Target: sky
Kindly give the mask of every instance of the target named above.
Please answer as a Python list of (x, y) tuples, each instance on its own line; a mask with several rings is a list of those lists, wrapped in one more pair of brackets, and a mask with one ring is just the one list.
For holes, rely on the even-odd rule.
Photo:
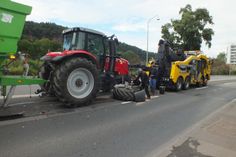
[(236, 9), (236, 0), (128, 0), (124, 1), (118, 0), (13, 0), (13, 1), (32, 6), (33, 8), (31, 15), (27, 16), (27, 20), (38, 22), (50, 22), (69, 27), (85, 27), (97, 30), (103, 32), (107, 35), (115, 34), (121, 42), (136, 46), (144, 50), (147, 50), (147, 21), (152, 18), (149, 24), (149, 38), (148, 51), (157, 52), (157, 44), (161, 36), (161, 27), (172, 19), (176, 19), (180, 18), (179, 13), (180, 8), (184, 7), (189, 3), (195, 11), (196, 8), (206, 8), (213, 18), (214, 25), (210, 26), (214, 31), (215, 33), (212, 40), (212, 47), (209, 49), (203, 41), (202, 46), (202, 51), (210, 57), (216, 57), (219, 52), (226, 52), (227, 47), (229, 44), (236, 43), (236, 15), (235, 17)]

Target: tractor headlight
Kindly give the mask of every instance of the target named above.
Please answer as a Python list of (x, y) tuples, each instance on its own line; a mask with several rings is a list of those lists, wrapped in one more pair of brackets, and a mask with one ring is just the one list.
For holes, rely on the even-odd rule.
[(9, 59), (11, 60), (15, 60), (16, 58), (16, 56), (14, 55), (9, 55)]

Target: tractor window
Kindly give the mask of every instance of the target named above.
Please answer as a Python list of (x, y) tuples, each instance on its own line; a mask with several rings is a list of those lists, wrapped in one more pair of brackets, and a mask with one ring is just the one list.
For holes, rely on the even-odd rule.
[(76, 42), (77, 44), (77, 49), (84, 50), (85, 48), (85, 33), (83, 32), (79, 32), (79, 37), (78, 37)]
[(103, 55), (104, 49), (103, 41), (103, 37), (98, 35), (90, 34), (88, 34), (88, 41), (87, 48), (88, 52), (90, 52), (95, 55), (98, 56), (99, 56)]
[(81, 32), (69, 32), (71, 33), (64, 34), (63, 46), (63, 50), (84, 50), (85, 46), (85, 33)]
[(70, 50), (71, 48), (72, 43), (73, 33), (66, 33), (68, 34), (64, 34), (63, 46), (63, 50)]

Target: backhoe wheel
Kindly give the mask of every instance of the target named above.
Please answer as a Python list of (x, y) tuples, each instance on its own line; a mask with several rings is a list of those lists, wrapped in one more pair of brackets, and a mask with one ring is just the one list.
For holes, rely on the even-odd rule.
[(54, 77), (54, 89), (59, 100), (66, 104), (68, 107), (72, 107), (76, 106), (85, 105), (89, 104), (96, 96), (97, 91), (97, 85), (96, 81), (98, 80), (98, 72), (96, 66), (91, 62), (84, 58), (74, 58), (67, 60), (61, 64), (55, 72)]
[(175, 89), (176, 91), (180, 91), (182, 88), (183, 80), (180, 76), (177, 80), (176, 84), (175, 85)]
[(198, 82), (197, 82), (196, 86), (199, 87), (205, 86), (204, 85), (204, 77), (201, 77), (200, 81)]
[(189, 89), (190, 85), (190, 77), (186, 77), (186, 78), (183, 85), (183, 89), (185, 90)]

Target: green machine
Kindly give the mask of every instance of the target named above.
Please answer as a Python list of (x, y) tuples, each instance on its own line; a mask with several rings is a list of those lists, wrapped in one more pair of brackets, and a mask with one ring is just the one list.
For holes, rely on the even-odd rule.
[[(14, 93), (15, 87), (18, 85), (24, 85), (41, 84), (45, 82), (46, 81), (38, 78), (26, 76), (13, 76), (5, 75), (5, 71), (7, 70), (7, 64), (10, 60), (14, 60), (15, 58), (16, 53), (17, 49), (17, 43), (21, 36), (25, 22), (26, 15), (28, 15), (31, 13), (32, 7), (28, 6), (8, 0), (1, 0), (0, 3), (0, 80), (1, 94), (3, 97), (3, 107), (6, 106), (9, 100), (12, 96)], [(11, 87), (9, 88), (11, 89), (7, 90), (7, 86)]]

